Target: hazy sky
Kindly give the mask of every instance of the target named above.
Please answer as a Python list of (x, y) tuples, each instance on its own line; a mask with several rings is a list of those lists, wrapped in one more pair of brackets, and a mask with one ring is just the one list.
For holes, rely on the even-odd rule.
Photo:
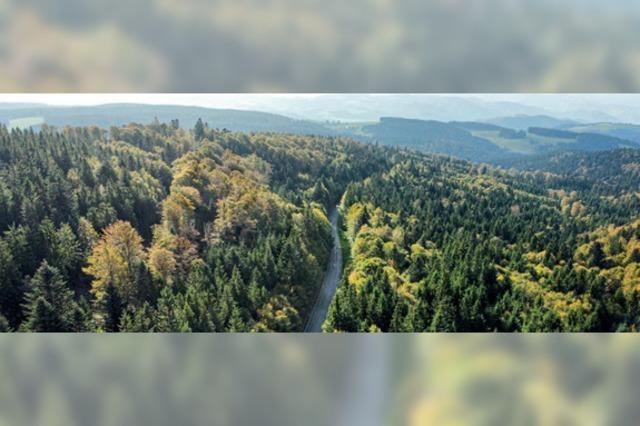
[[(209, 107), (250, 108), (254, 105), (261, 104), (270, 99), (275, 99), (282, 101), (288, 99), (311, 99), (327, 94), (185, 94), (159, 93), (152, 94), (130, 93), (112, 93), (104, 94), (82, 93), (70, 94), (30, 93), (28, 94), (0, 94), (0, 102), (41, 103), (55, 105), (92, 105), (110, 103), (133, 103), (195, 105)], [(577, 107), (581, 102), (587, 107), (610, 105), (636, 107), (640, 106), (640, 95), (634, 94), (409, 94), (405, 96), (417, 96), (427, 98), (431, 96), (465, 97), (489, 101), (510, 101), (552, 110), (565, 106)], [(339, 96), (363, 96), (360, 94), (339, 94)], [(386, 95), (377, 95), (382, 97)]]
[[(429, 98), (446, 97), (467, 98), (477, 104), (489, 102), (485, 105), (497, 107), (495, 115), (511, 115), (516, 109), (508, 105), (499, 105), (492, 102), (514, 102), (536, 109), (526, 114), (546, 114), (588, 122), (607, 121), (619, 121), (640, 123), (640, 95), (634, 94), (398, 94), (394, 95), (378, 94), (176, 94), (167, 93), (147, 94), (134, 93), (125, 94), (78, 94), (0, 94), (0, 102), (39, 103), (62, 106), (119, 103), (167, 104), (264, 111), (288, 115), (293, 117), (323, 120), (347, 120), (375, 119), (384, 115), (395, 115), (416, 118), (453, 119), (474, 119), (478, 117), (465, 115), (463, 106), (453, 104), (450, 110), (445, 110), (441, 103), (429, 103)], [(394, 96), (393, 103), (391, 98), (386, 101), (384, 96)]]
[(250, 108), (258, 98), (263, 99), (271, 97), (286, 98), (311, 98), (318, 95), (308, 94), (188, 94), (157, 93), (153, 94), (129, 93), (88, 93), (66, 94), (46, 94), (0, 94), (0, 102), (39, 103), (54, 105), (92, 105), (112, 103), (134, 103), (157, 104), (190, 105), (208, 107), (217, 107), (238, 108), (243, 107)]

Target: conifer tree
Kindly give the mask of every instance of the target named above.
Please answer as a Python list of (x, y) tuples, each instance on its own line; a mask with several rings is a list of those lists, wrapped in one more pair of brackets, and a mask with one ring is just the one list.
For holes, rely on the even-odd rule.
[(59, 270), (45, 262), (44, 260), (29, 283), (29, 289), (25, 296), (25, 321), (22, 328), (27, 331), (49, 331), (53, 332), (68, 331), (74, 331), (74, 312), (78, 306), (74, 300), (73, 291), (68, 286)]

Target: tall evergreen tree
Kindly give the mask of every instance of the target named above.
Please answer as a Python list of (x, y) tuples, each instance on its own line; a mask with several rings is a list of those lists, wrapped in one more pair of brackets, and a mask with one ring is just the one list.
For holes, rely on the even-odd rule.
[(75, 331), (74, 311), (79, 307), (74, 300), (73, 292), (68, 286), (59, 270), (44, 261), (29, 282), (29, 289), (25, 296), (25, 321), (22, 327), (24, 331), (48, 331), (52, 332)]

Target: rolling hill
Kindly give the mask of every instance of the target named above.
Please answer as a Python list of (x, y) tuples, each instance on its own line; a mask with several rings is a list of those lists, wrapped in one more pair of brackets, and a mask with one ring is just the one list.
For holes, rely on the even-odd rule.
[[(177, 118), (181, 127), (192, 128), (200, 117), (212, 128), (246, 132), (268, 132), (323, 136), (342, 136), (370, 143), (414, 149), (422, 152), (447, 155), (477, 162), (498, 162), (516, 156), (541, 154), (566, 150), (584, 150), (593, 151), (640, 147), (640, 126), (612, 123), (588, 125), (541, 115), (519, 115), (497, 119), (493, 123), (466, 121), (441, 121), (394, 117), (382, 117), (377, 121), (326, 122), (298, 119), (266, 112), (173, 105), (155, 105), (126, 103), (91, 106), (57, 107), (33, 104), (0, 104), (0, 122), (10, 128), (17, 127), (22, 128), (33, 127), (37, 129), (43, 124), (55, 126), (86, 126), (93, 125), (105, 128), (122, 125), (129, 122), (150, 123), (157, 119), (164, 123)], [(412, 103), (408, 99), (405, 104), (407, 112)]]
[(495, 118), (487, 120), (483, 120), (487, 123), (509, 128), (520, 130), (525, 130), (531, 127), (560, 128), (577, 125), (579, 122), (573, 120), (561, 119), (546, 115), (527, 115), (520, 114), (516, 115)]
[(0, 123), (8, 124), (13, 120), (25, 120), (35, 118), (40, 118), (47, 124), (57, 126), (71, 125), (76, 126), (96, 125), (100, 127), (119, 126), (130, 122), (149, 123), (156, 118), (161, 121), (166, 122), (177, 118), (183, 127), (193, 127), (198, 118), (202, 118), (212, 128), (224, 128), (235, 131), (255, 132), (264, 131), (292, 133), (326, 135), (332, 132), (322, 125), (314, 122), (294, 119), (280, 115), (262, 112), (226, 109), (217, 109), (187, 106), (168, 105), (122, 104), (105, 104), (107, 105), (63, 107), (42, 106), (5, 109), (0, 108)]
[(576, 132), (572, 131), (539, 127), (531, 127), (526, 130), (514, 131), (506, 128), (483, 130), (474, 130), (470, 133), (477, 137), (485, 139), (512, 153), (528, 155), (536, 155), (567, 150), (590, 151), (604, 151), (622, 148), (640, 148), (640, 143), (630, 140), (604, 134), (587, 132)]
[(611, 136), (626, 139), (640, 143), (640, 125), (627, 123), (595, 123), (591, 124), (587, 124), (571, 127), (569, 130), (576, 132), (582, 132), (597, 133)]
[(377, 123), (363, 124), (357, 132), (351, 127), (351, 136), (361, 140), (405, 148), (409, 148), (424, 152), (443, 154), (476, 161), (485, 162), (508, 155), (508, 152), (487, 139), (476, 137), (470, 132), (453, 124), (431, 120), (427, 121), (423, 120), (383, 117)]

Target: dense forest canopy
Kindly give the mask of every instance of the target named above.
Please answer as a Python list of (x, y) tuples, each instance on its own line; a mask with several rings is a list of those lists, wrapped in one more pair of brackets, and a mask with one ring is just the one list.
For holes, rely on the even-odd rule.
[(276, 133), (245, 133), (213, 129), (201, 120), (187, 130), (176, 119), (164, 124), (156, 120), (148, 125), (130, 124), (105, 129), (93, 126), (53, 128), (45, 125), (38, 131), (0, 128), (0, 328), (17, 331), (301, 331), (315, 302), (333, 243), (328, 215), (337, 205), (341, 218), (340, 229), (346, 261), (341, 282), (324, 325), (326, 331), (472, 331), (635, 330), (640, 320), (640, 207), (638, 150), (629, 149), (602, 153), (565, 153), (561, 159), (551, 156), (498, 168), (445, 157), (356, 142), (347, 138)]

